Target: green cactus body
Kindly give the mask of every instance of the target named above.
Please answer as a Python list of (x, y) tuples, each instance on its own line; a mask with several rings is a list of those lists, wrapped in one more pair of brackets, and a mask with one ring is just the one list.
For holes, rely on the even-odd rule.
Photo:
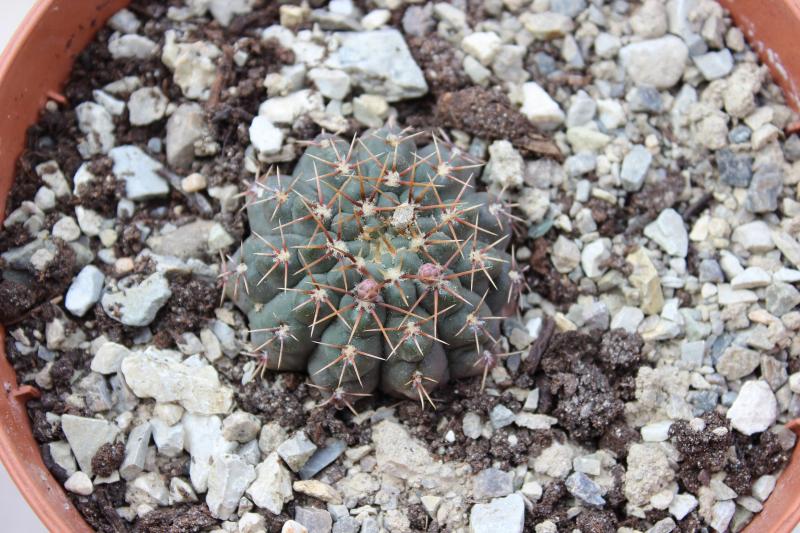
[(436, 141), (418, 150), (413, 136), (389, 127), (369, 131), (351, 143), (330, 135), (320, 135), (306, 150), (290, 176), (271, 174), (256, 181), (248, 192), (247, 212), (251, 234), (225, 267), (226, 293), (249, 318), (252, 350), (262, 370), (307, 371), (313, 384), (340, 394), (365, 395), (379, 388), (390, 395), (430, 401), (430, 392), (450, 379), (486, 374), (502, 355), (499, 341), (499, 319), (516, 294), (521, 276), (507, 252), (512, 221), (507, 208), (492, 194), (473, 190), (479, 165), (464, 153)]

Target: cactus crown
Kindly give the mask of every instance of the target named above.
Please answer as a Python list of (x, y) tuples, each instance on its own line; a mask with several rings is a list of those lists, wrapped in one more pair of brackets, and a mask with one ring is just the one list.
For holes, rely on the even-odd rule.
[(244, 194), (251, 234), (227, 261), (221, 276), (227, 295), (249, 316), (252, 363), (249, 375), (268, 370), (307, 370), (313, 385), (332, 393), (329, 402), (344, 405), (380, 387), (385, 393), (432, 403), (429, 392), (451, 379), (486, 374), (504, 354), (500, 342), (499, 321), (504, 310), (512, 307), (524, 278), (506, 251), (512, 224), (511, 208), (492, 193), (474, 191), (474, 177), (481, 165), (461, 151), (436, 140), (418, 150), (415, 134), (389, 127), (369, 131), (350, 142), (325, 133), (311, 142), (290, 176), (272, 172), (256, 180)]

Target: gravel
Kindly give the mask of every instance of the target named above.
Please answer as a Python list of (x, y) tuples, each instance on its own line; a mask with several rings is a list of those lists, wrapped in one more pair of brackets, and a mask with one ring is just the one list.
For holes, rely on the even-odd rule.
[(75, 278), (69, 288), (65, 297), (65, 307), (74, 315), (80, 317), (84, 316), (89, 309), (100, 299), (105, 280), (104, 274), (96, 267), (92, 265), (86, 265)]
[[(623, 524), (654, 532), (683, 528), (741, 529), (767, 498), (795, 441), (783, 425), (800, 414), (797, 332), (800, 328), (800, 246), (796, 239), (798, 138), (782, 132), (797, 119), (724, 11), (713, 1), (591, 4), (583, 0), (484, 3), (479, 11), (457, 3), (363, 5), (341, 0), (316, 7), (216, 1), (170, 5), (162, 18), (139, 6), (117, 14), (86, 57), (116, 58), (96, 88), (77, 62), (76, 78), (64, 92), (75, 107), (49, 102), (23, 161), (5, 221), (3, 293), (26, 309), (12, 309), (6, 348), (21, 383), (36, 385), (43, 396), (31, 419), (46, 459), (81, 509), (102, 505), (113, 486), (115, 518), (136, 531), (162, 519), (181, 528), (191, 517), (205, 528), (257, 533), (283, 525), (284, 531), (367, 532), (386, 530), (510, 531), (615, 530)], [(251, 183), (272, 168), (289, 173), (296, 157), (321, 129), (351, 134), (388, 122), (429, 128), (489, 165), (472, 173), (511, 202), (515, 232), (497, 247), (514, 249), (516, 265), (529, 269), (517, 314), (504, 321), (497, 349), (515, 351), (488, 372), (483, 393), (467, 380), (434, 397), (436, 411), (374, 397), (355, 403), (356, 414), (334, 408), (290, 373), (249, 380), (256, 372), (244, 315), (217, 298), (222, 259), (248, 231), (242, 226), (243, 207), (272, 193)], [(476, 94), (494, 103), (480, 110), (480, 130), (462, 116), (448, 117), (458, 130), (436, 122)], [(586, 344), (605, 339), (589, 357), (567, 341), (570, 331)], [(92, 460), (113, 470), (107, 479), (92, 471)], [(101, 461), (112, 443), (121, 455), (116, 462)], [(570, 423), (575, 413), (586, 413), (584, 425)], [(542, 145), (562, 158), (541, 158)], [(208, 20), (225, 31), (205, 31)]]

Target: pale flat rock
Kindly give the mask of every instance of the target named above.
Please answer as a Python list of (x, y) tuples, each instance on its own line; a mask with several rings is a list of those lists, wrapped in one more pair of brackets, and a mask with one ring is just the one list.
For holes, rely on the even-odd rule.
[(194, 144), (208, 134), (208, 127), (205, 120), (205, 114), (199, 104), (193, 102), (180, 105), (172, 114), (166, 123), (166, 135), (165, 142), (167, 162), (172, 168), (181, 168), (188, 167), (193, 161), (195, 157), (195, 149)]
[(342, 503), (342, 496), (335, 488), (328, 484), (317, 480), (301, 480), (293, 482), (293, 488), (295, 492), (299, 492), (328, 503), (339, 505)]
[(642, 41), (630, 44), (622, 48), (619, 53), (620, 61), (630, 78), (638, 85), (649, 86), (659, 89), (668, 89), (675, 85), (682, 77), (689, 54), (688, 49), (683, 40), (673, 35), (669, 35), (660, 38)]
[(109, 41), (108, 47), (109, 51), (113, 58), (118, 59), (125, 59), (129, 58), (138, 59), (147, 59), (155, 55), (158, 50), (158, 44), (146, 37), (134, 34), (123, 35)]
[(116, 288), (108, 287), (101, 299), (101, 304), (106, 314), (111, 318), (127, 326), (141, 327), (151, 323), (160, 309), (172, 295), (169, 285), (163, 274), (155, 272), (137, 284), (135, 276), (121, 279)]
[(211, 88), (217, 77), (217, 59), (222, 56), (222, 51), (212, 43), (203, 41), (198, 41), (191, 43), (175, 43), (176, 36), (174, 31), (170, 30), (166, 34), (166, 41), (162, 54), (162, 62), (173, 71), (173, 79), (187, 98), (197, 100), (208, 100), (211, 94)]
[(125, 193), (127, 198), (135, 201), (167, 196), (169, 192), (168, 182), (158, 173), (163, 170), (163, 165), (149, 156), (136, 146), (126, 145), (111, 149), (109, 155), (113, 162), (112, 172), (117, 178), (125, 181)]
[(397, 423), (385, 420), (373, 427), (372, 436), (378, 468), (398, 477), (405, 478), (411, 477), (416, 473), (424, 471), (427, 467), (433, 463), (433, 459), (425, 446), (411, 436), (404, 427)]
[(267, 117), (259, 115), (254, 118), (249, 128), (249, 134), (250, 140), (255, 149), (262, 154), (267, 155), (272, 155), (278, 153), (282, 147), (284, 138), (283, 132), (272, 123)]
[(743, 384), (736, 399), (729, 409), (726, 416), (731, 422), (731, 426), (745, 435), (751, 435), (765, 431), (776, 422), (778, 414), (778, 405), (774, 394), (768, 383), (763, 380), (752, 380)]
[(521, 412), (516, 414), (514, 421), (517, 426), (526, 428), (532, 430), (540, 430), (549, 429), (558, 422), (557, 418), (542, 414)]
[(522, 89), (522, 105), (520, 112), (535, 124), (545, 126), (556, 126), (562, 123), (565, 119), (565, 115), (559, 104), (539, 85), (534, 82), (528, 82), (523, 84)]
[(129, 480), (133, 479), (144, 470), (149, 444), (152, 433), (152, 426), (148, 421), (134, 428), (129, 434), (125, 449), (125, 457), (119, 469), (120, 476), (125, 480)]
[(487, 504), (477, 504), (473, 506), (470, 515), (470, 533), (519, 533), (523, 531), (525, 508), (523, 497), (518, 492), (502, 498), (498, 498)]
[(800, 243), (787, 233), (779, 230), (773, 230), (772, 235), (772, 239), (776, 247), (780, 250), (784, 257), (796, 267), (800, 268)]
[(237, 509), (241, 498), (256, 476), (254, 467), (235, 454), (225, 454), (214, 458), (208, 478), (208, 491), (206, 497), (206, 502), (213, 516), (221, 520), (226, 520), (232, 517)]
[(134, 126), (142, 126), (147, 125), (162, 119), (166, 113), (169, 100), (158, 87), (144, 87), (132, 93), (128, 102), (129, 118), (130, 124)]
[(93, 372), (97, 372), (101, 374), (114, 374), (118, 372), (123, 360), (132, 352), (124, 346), (115, 342), (105, 342), (97, 351), (92, 359), (91, 367)]
[(299, 431), (285, 441), (277, 448), (277, 452), (286, 463), (294, 472), (298, 472), (305, 464), (318, 448), (307, 436), (304, 431)]
[(85, 102), (74, 108), (80, 131), (86, 136), (78, 144), (78, 149), (83, 159), (89, 159), (92, 155), (107, 154), (115, 147), (115, 139), (113, 119), (111, 115), (103, 106), (90, 102)]
[(259, 107), (259, 115), (266, 117), (272, 124), (287, 125), (292, 125), (300, 116), (314, 112), (320, 112), (324, 110), (324, 105), (322, 97), (320, 93), (309, 89), (304, 89), (285, 96), (277, 96), (264, 101)]
[(65, 299), (65, 307), (74, 315), (80, 317), (84, 315), (100, 298), (105, 279), (104, 274), (98, 268), (93, 265), (86, 265), (75, 278), (67, 291)]
[(189, 474), (192, 486), (199, 494), (207, 491), (212, 458), (233, 452), (237, 448), (237, 443), (225, 440), (222, 433), (222, 422), (219, 416), (209, 416), (185, 413), (182, 419), (182, 425), (184, 429), (184, 443), (186, 451), (190, 454), (191, 458)]
[(208, 252), (208, 241), (211, 230), (215, 225), (214, 221), (199, 219), (181, 226), (172, 231), (153, 236), (147, 239), (147, 245), (157, 254), (167, 256), (173, 256), (183, 260), (191, 258), (202, 258), (204, 254)]
[(66, 414), (61, 417), (61, 424), (64, 433), (81, 470), (90, 477), (93, 473), (91, 462), (100, 447), (108, 443), (113, 443), (119, 431), (118, 427), (113, 423), (100, 419), (83, 417)]
[(421, 70), (414, 60), (401, 33), (394, 29), (386, 29), (364, 32), (343, 32), (336, 34), (342, 45), (326, 60), (326, 66), (335, 69), (343, 70), (349, 74), (354, 84), (362, 88), (365, 93), (383, 96), (390, 102), (422, 96), (428, 92), (428, 86)]
[(749, 267), (742, 272), (736, 275), (731, 281), (731, 286), (734, 290), (759, 288), (768, 286), (772, 280), (772, 276), (766, 271), (759, 267)]
[(135, 353), (122, 360), (121, 370), (127, 384), (139, 398), (153, 398), (160, 402), (178, 402), (190, 413), (209, 415), (227, 413), (232, 406), (233, 390), (221, 384), (216, 370), (210, 365), (198, 367), (185, 365), (152, 349), (146, 351)]
[(285, 504), (293, 499), (291, 472), (283, 464), (277, 452), (273, 452), (262, 462), (256, 468), (256, 478), (246, 491), (251, 500), (258, 506), (276, 515), (280, 514)]
[(629, 277), (631, 284), (639, 290), (641, 294), (640, 310), (649, 315), (660, 313), (664, 305), (664, 299), (661, 281), (657, 270), (648, 255), (645, 249), (640, 248), (626, 257), (627, 262), (632, 265), (633, 270)]
[(686, 257), (688, 250), (688, 234), (682, 218), (674, 209), (669, 208), (662, 211), (654, 222), (647, 225), (644, 230), (644, 234), (659, 245), (667, 254), (678, 257)]

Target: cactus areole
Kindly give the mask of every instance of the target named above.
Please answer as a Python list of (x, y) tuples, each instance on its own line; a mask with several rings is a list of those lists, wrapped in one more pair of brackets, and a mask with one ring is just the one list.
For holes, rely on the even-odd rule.
[(514, 308), (524, 277), (508, 254), (512, 217), (509, 206), (491, 193), (475, 191), (475, 178), (481, 166), (466, 154), (437, 140), (418, 149), (414, 135), (390, 128), (369, 131), (350, 142), (331, 135), (321, 135), (309, 145), (290, 177), (273, 171), (257, 179), (245, 194), (251, 234), (227, 262), (221, 275), (227, 296), (249, 317), (251, 353), (256, 359), (249, 367), (250, 377), (267, 370), (307, 371), (312, 383), (344, 401), (370, 394), (378, 388), (391, 395), (431, 402), (430, 392), (451, 379), (486, 375), (506, 354), (500, 340), (500, 321), (505, 309)]

